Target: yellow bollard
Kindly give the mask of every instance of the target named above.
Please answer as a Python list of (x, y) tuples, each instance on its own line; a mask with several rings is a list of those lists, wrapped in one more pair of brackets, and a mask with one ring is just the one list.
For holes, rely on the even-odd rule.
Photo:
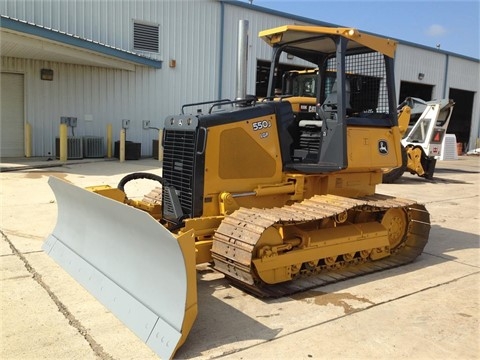
[(60, 161), (65, 162), (67, 161), (68, 154), (67, 153), (68, 148), (67, 147), (68, 135), (67, 137), (68, 131), (68, 129), (67, 124), (63, 123), (65, 124), (60, 124), (59, 132), (60, 136), (60, 153), (59, 157)]
[(158, 159), (159, 161), (163, 161), (163, 148), (162, 144), (163, 134), (163, 129), (159, 129), (158, 138)]
[(107, 124), (107, 142), (106, 140), (107, 146), (107, 158), (111, 158), (112, 156), (112, 139), (113, 135), (112, 128), (112, 124)]
[(29, 158), (32, 154), (32, 146), (31, 141), (32, 129), (31, 124), (29, 124), (28, 122), (25, 124), (24, 137), (25, 157)]
[(120, 162), (124, 162), (125, 160), (125, 148), (126, 134), (126, 130), (123, 128), (122, 127), (120, 134), (119, 154), (119, 158)]

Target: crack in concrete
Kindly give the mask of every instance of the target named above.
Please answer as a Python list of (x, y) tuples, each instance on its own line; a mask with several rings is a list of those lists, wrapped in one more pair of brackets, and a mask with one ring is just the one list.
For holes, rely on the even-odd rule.
[(468, 195), (470, 196), (459, 197), (443, 199), (430, 201), (428, 202), (424, 202), (424, 204), (428, 204), (441, 203), (453, 201), (457, 200), (461, 200), (474, 199), (479, 197), (479, 195)]
[(75, 328), (83, 337), (87, 342), (97, 357), (102, 360), (115, 360), (112, 356), (104, 351), (103, 347), (95, 341), (93, 337), (89, 334), (87, 330), (81, 323), (68, 309), (53, 292), (47, 284), (42, 280), (42, 276), (33, 268), (23, 254), (18, 251), (2, 230), (0, 230), (3, 238), (8, 244), (14, 255), (18, 257), (23, 263), (28, 272), (31, 274), (33, 279), (46, 291), (57, 307), (60, 313), (62, 313), (68, 321), (69, 325)]
[[(25, 252), (22, 254), (27, 255), (39, 253), (41, 253), (44, 251), (40, 250), (38, 251), (33, 251)], [(3, 257), (15, 256), (17, 255), (13, 253), (11, 254), (4, 254), (0, 255), (0, 258)], [(7, 242), (9, 242), (8, 240)]]
[(454, 260), (453, 260), (447, 256), (444, 256), (431, 253), (425, 251), (421, 254), (425, 254), (427, 255), (445, 260), (450, 261), (467, 266), (475, 268), (480, 268), (480, 267), (474, 264), (470, 264), (462, 261)]

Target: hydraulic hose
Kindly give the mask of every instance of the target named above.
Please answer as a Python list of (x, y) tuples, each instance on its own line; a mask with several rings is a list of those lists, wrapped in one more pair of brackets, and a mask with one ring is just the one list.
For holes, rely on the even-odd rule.
[(140, 172), (137, 172), (126, 175), (120, 181), (117, 186), (117, 188), (123, 192), (125, 192), (124, 189), (125, 185), (130, 181), (140, 179), (144, 179), (153, 180), (158, 182), (163, 186), (167, 186), (167, 184), (165, 180), (160, 176), (155, 174), (149, 173)]

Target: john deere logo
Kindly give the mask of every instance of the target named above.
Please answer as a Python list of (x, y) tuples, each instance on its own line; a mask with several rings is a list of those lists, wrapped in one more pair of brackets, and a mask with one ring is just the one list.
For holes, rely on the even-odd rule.
[(388, 144), (386, 140), (379, 140), (378, 143), (378, 149), (379, 153), (383, 155), (387, 155), (388, 153)]

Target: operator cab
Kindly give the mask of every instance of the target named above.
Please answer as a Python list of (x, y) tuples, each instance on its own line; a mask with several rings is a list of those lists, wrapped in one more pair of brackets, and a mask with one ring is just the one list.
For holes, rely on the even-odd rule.
[[(278, 66), (282, 53), (287, 53), (311, 63), (314, 68), (319, 69), (316, 73), (316, 115), (314, 119), (307, 122), (279, 119), (279, 135), (281, 143), (284, 168), (290, 171), (294, 170), (306, 173), (317, 173), (338, 171), (348, 167), (347, 149), (347, 126), (385, 127), (390, 128), (397, 125), (397, 118), (394, 89), (393, 66), (394, 42), (373, 36), (359, 33), (358, 30), (342, 28), (323, 28), (304, 26), (289, 25), (261, 32), (260, 36), (274, 48), (267, 96), (273, 98)], [(280, 99), (282, 103), (287, 99)]]

